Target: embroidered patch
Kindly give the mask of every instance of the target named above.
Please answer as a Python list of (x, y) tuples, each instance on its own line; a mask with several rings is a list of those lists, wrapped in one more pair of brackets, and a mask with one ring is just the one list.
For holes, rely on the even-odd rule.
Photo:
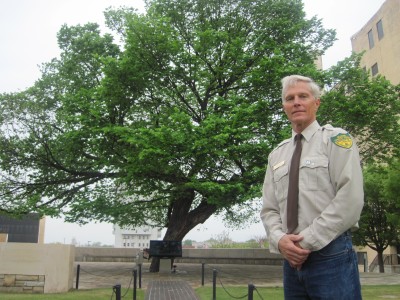
[(340, 147), (348, 149), (352, 147), (353, 143), (352, 139), (348, 133), (346, 134), (341, 133), (333, 137), (331, 137), (331, 141), (336, 145)]

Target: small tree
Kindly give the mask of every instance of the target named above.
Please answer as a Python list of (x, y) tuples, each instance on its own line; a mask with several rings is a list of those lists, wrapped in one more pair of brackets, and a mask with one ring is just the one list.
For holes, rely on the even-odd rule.
[(215, 248), (229, 248), (232, 246), (233, 242), (233, 240), (231, 239), (228, 231), (224, 231), (214, 236), (213, 237), (214, 243), (213, 241), (212, 247)]
[[(360, 245), (367, 246), (377, 252), (379, 272), (384, 273), (384, 268), (383, 251), (390, 245), (395, 245), (399, 237), (399, 228), (397, 222), (400, 210), (398, 204), (398, 199), (391, 197), (387, 192), (388, 177), (390, 166), (374, 165), (369, 165), (364, 171), (364, 182), (365, 202), (364, 207), (359, 224), (360, 224), (359, 230), (354, 233), (354, 240), (355, 244)], [(396, 215), (396, 218), (391, 217)]]

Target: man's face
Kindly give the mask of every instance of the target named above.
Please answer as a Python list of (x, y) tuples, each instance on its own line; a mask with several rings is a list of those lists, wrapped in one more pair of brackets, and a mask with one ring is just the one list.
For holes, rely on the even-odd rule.
[(316, 120), (316, 113), (320, 104), (320, 99), (315, 99), (311, 92), (308, 84), (304, 82), (299, 81), (295, 86), (289, 87), (285, 95), (283, 103), (283, 108), (289, 120), (292, 124), (293, 129), (297, 132), (301, 132), (303, 130), (314, 121)]

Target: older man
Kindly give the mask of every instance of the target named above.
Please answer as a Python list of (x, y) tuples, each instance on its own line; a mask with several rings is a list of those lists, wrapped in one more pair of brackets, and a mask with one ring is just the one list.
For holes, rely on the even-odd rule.
[(282, 254), (285, 259), (284, 266), (284, 287), (285, 299), (346, 299), (353, 300), (361, 298), (357, 258), (352, 246), (351, 231), (358, 227), (358, 222), (363, 205), (363, 181), (358, 149), (352, 137), (345, 130), (328, 125), (320, 126), (316, 119), (316, 114), (320, 104), (320, 87), (310, 78), (298, 75), (291, 75), (282, 79), (282, 94), (283, 108), (291, 124), (292, 130), (292, 138), (283, 141), (270, 153), (263, 189), (263, 207), (260, 215), (268, 235), (271, 252)]

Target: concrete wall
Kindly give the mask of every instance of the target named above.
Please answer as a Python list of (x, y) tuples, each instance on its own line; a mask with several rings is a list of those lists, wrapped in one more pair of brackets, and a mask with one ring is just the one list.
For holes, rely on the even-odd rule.
[(66, 292), (73, 288), (73, 279), (74, 275), (73, 270), (75, 255), (74, 251), (75, 247), (71, 245), (47, 244), (19, 243), (0, 243), (0, 291), (34, 293), (55, 293)]
[[(182, 249), (182, 258), (176, 258), (175, 263), (199, 263), (222, 264), (252, 264), (273, 265), (282, 264), (283, 260), (281, 255), (271, 254), (268, 249)], [(112, 248), (77, 247), (75, 253), (75, 259), (78, 263), (79, 261), (92, 262), (135, 262), (139, 257), (141, 260), (142, 253), (140, 249)]]
[(268, 249), (183, 249), (182, 254), (182, 258), (176, 258), (174, 262), (206, 263), (213, 264), (237, 264), (260, 265), (279, 265), (283, 263), (282, 256), (277, 254), (271, 254)]
[(100, 248), (92, 247), (75, 247), (75, 261), (78, 262), (135, 262), (137, 255), (141, 253), (139, 248), (114, 248), (98, 247)]

